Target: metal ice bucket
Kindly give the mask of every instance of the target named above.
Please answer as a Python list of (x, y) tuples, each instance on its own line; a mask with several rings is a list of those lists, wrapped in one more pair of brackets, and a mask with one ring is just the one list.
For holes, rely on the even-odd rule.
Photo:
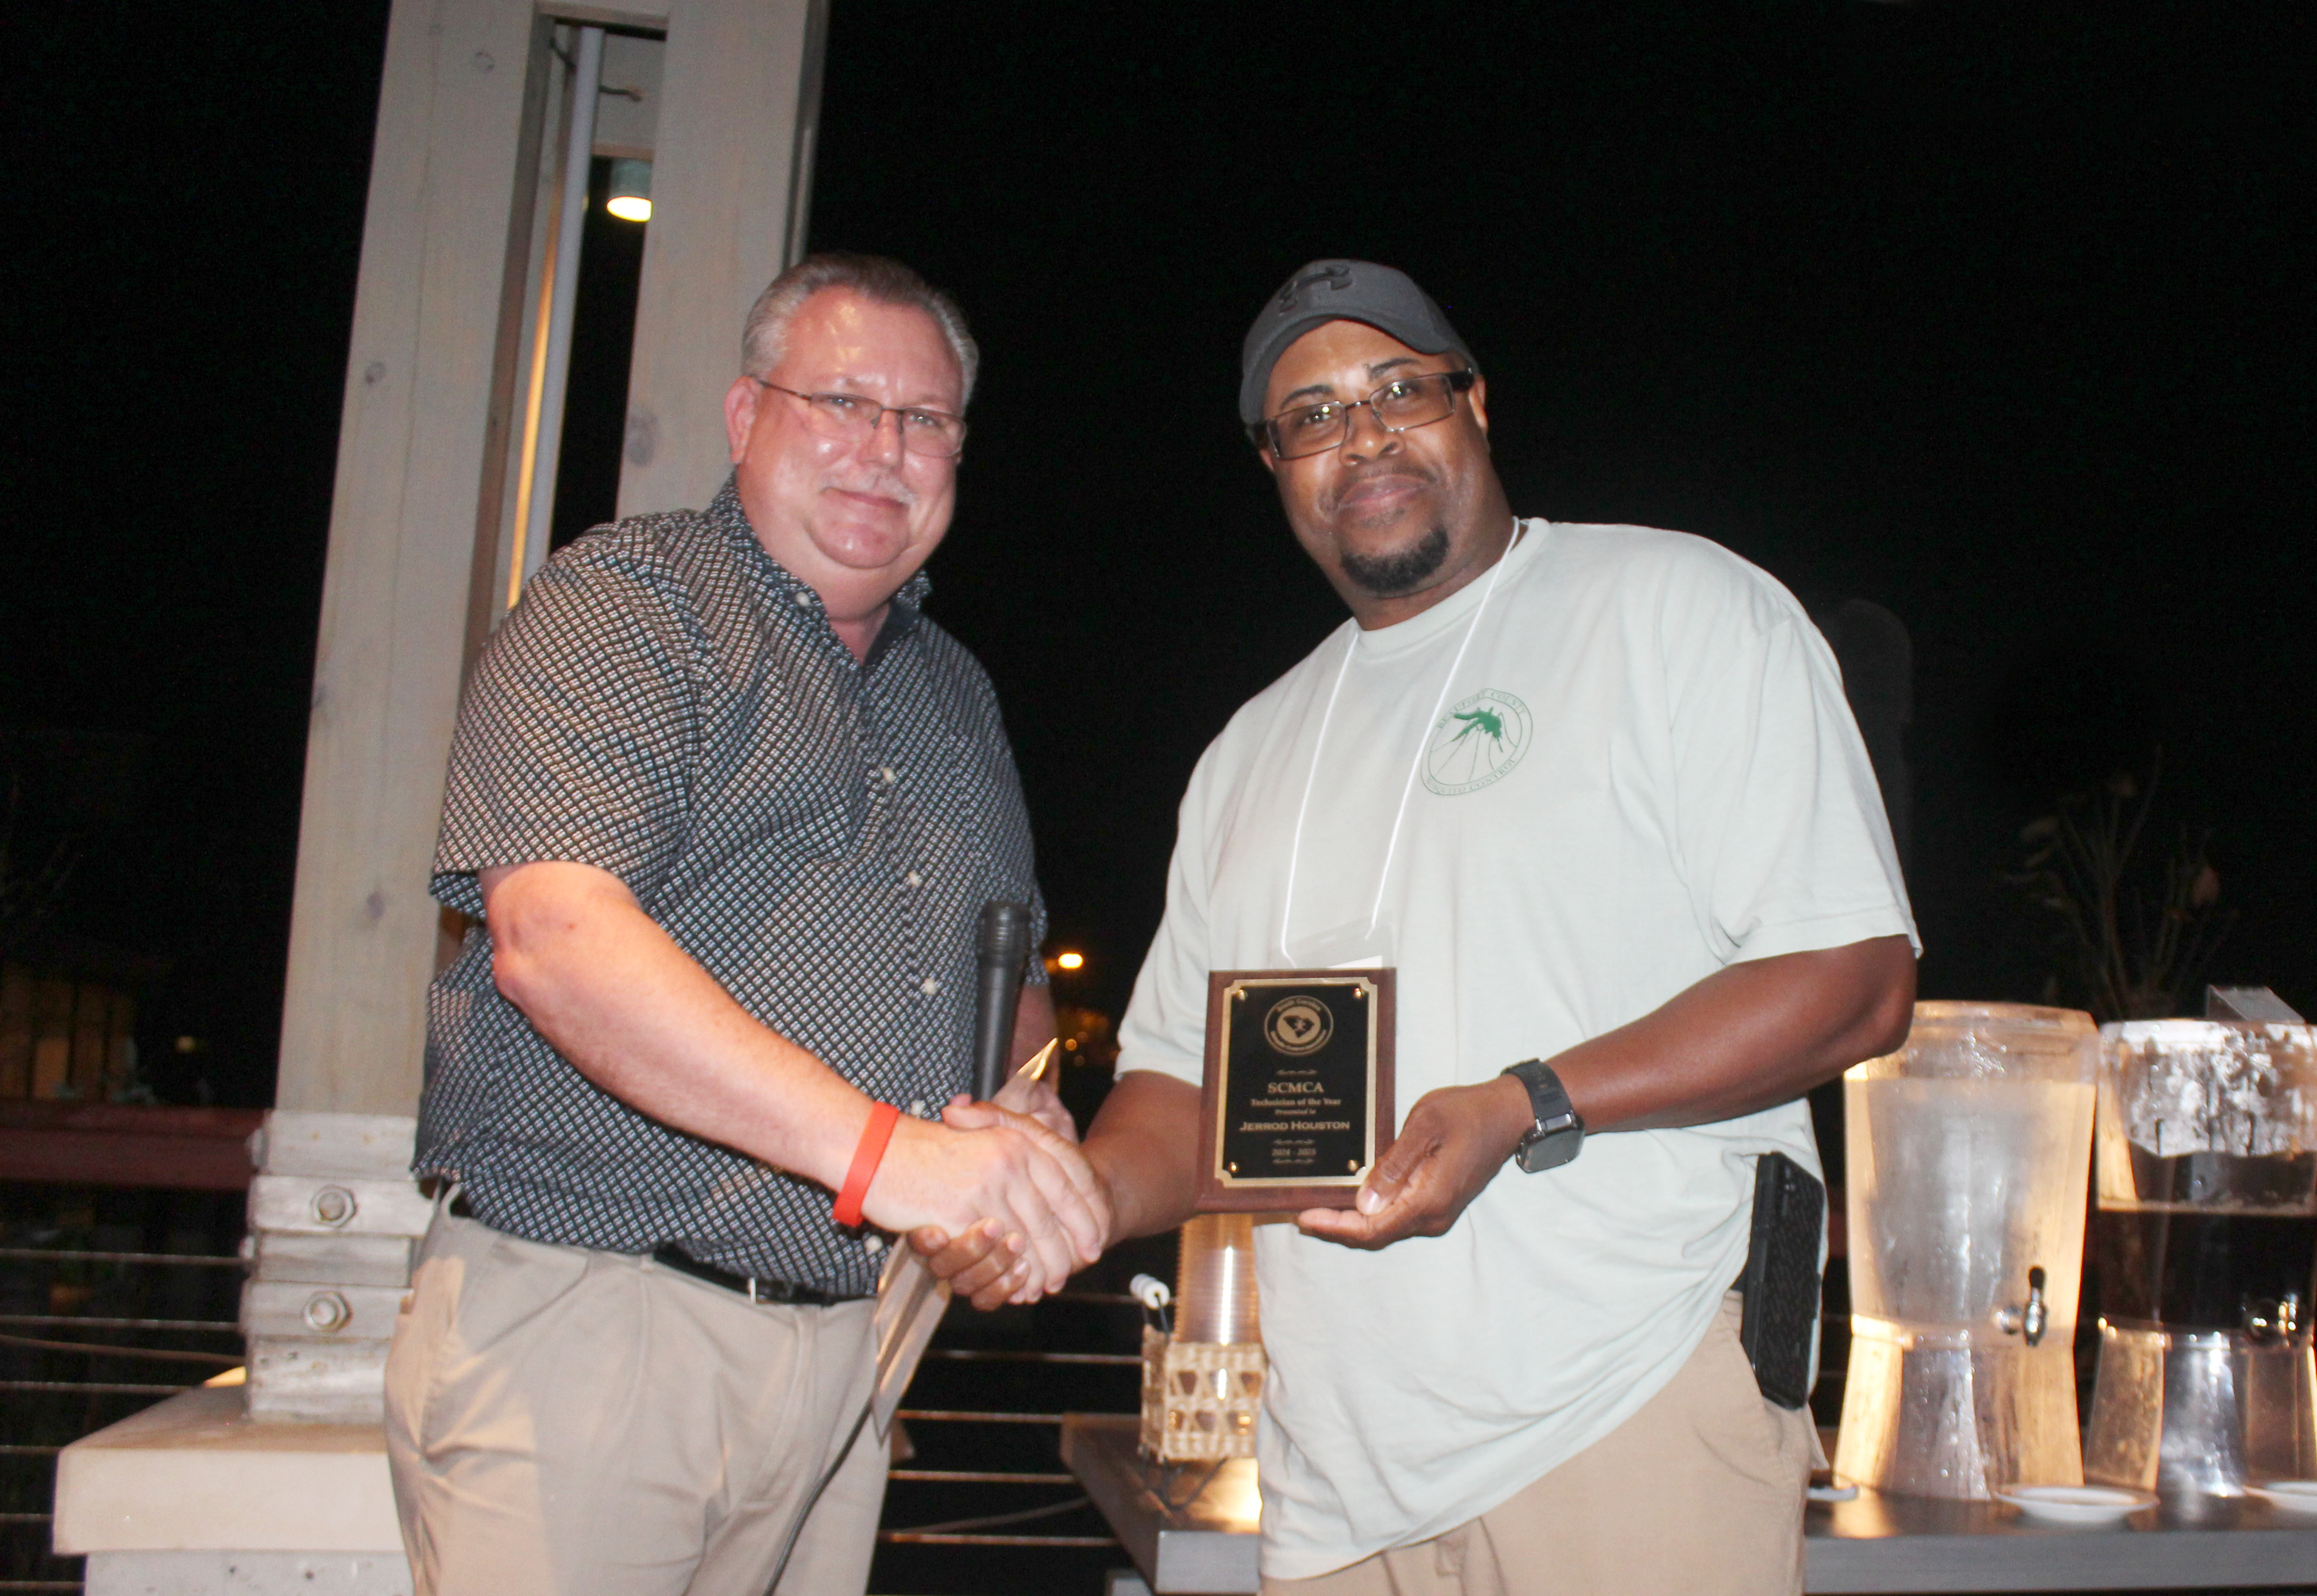
[(2102, 1341), (2084, 1460), (2087, 1478), (2133, 1488), (2231, 1497), (2266, 1479), (2317, 1477), (2317, 1362), (2313, 1362), (2311, 1306), (2317, 1264), (2317, 1030), (2307, 1025), (2159, 1020), (2104, 1026), (2097, 1141)]
[(2267, 1478), (2317, 1478), (2317, 1377), (2306, 1329), (2292, 1340), (2263, 1338), (2240, 1330), (2168, 1330), (2153, 1324), (2120, 1324), (2102, 1321), (2098, 1383), (2086, 1448), (2086, 1476), (2095, 1481), (2145, 1490), (2232, 1496)]

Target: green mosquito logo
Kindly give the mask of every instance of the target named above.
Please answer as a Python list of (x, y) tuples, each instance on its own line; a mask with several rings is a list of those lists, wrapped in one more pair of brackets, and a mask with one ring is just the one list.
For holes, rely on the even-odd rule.
[(1444, 796), (1454, 796), (1483, 789), (1511, 772), (1525, 753), (1533, 731), (1529, 709), (1515, 696), (1497, 690), (1482, 690), (1450, 708), (1432, 727), (1425, 754), (1423, 779), (1429, 790)]

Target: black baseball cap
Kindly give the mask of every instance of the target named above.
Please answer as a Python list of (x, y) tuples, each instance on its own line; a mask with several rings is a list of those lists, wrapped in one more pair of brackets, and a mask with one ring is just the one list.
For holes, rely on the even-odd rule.
[(1353, 320), (1377, 327), (1419, 352), (1432, 355), (1453, 350), (1477, 370), (1472, 352), (1437, 305), (1406, 274), (1388, 266), (1361, 261), (1335, 259), (1313, 261), (1298, 270), (1267, 302), (1243, 343), (1239, 412), (1243, 423), (1252, 427), (1265, 419), (1263, 407), (1269, 378), (1279, 356), (1303, 334), (1331, 320)]

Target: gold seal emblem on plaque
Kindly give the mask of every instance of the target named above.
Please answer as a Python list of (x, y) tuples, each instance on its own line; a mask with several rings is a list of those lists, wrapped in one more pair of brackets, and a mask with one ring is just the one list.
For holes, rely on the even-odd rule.
[(1326, 1044), (1333, 1030), (1333, 1018), (1327, 1006), (1311, 997), (1298, 994), (1285, 997), (1274, 1005), (1264, 1021), (1264, 1036), (1270, 1046), (1279, 1053), (1293, 1057), (1314, 1053)]

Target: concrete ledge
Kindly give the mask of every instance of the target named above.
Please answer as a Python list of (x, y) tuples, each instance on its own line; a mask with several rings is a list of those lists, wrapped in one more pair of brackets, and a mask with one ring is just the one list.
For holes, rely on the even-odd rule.
[(308, 1552), (161, 1551), (99, 1553), (89, 1557), (85, 1576), (85, 1596), (411, 1596), (414, 1583), (401, 1553), (388, 1555)]
[[(402, 1553), (381, 1429), (378, 1424), (259, 1422), (248, 1417), (243, 1387), (202, 1387), (183, 1393), (63, 1449), (58, 1466), (53, 1540), (58, 1555), (194, 1551), (299, 1553), (335, 1563), (332, 1553)], [(303, 1590), (335, 1589), (308, 1582)]]

